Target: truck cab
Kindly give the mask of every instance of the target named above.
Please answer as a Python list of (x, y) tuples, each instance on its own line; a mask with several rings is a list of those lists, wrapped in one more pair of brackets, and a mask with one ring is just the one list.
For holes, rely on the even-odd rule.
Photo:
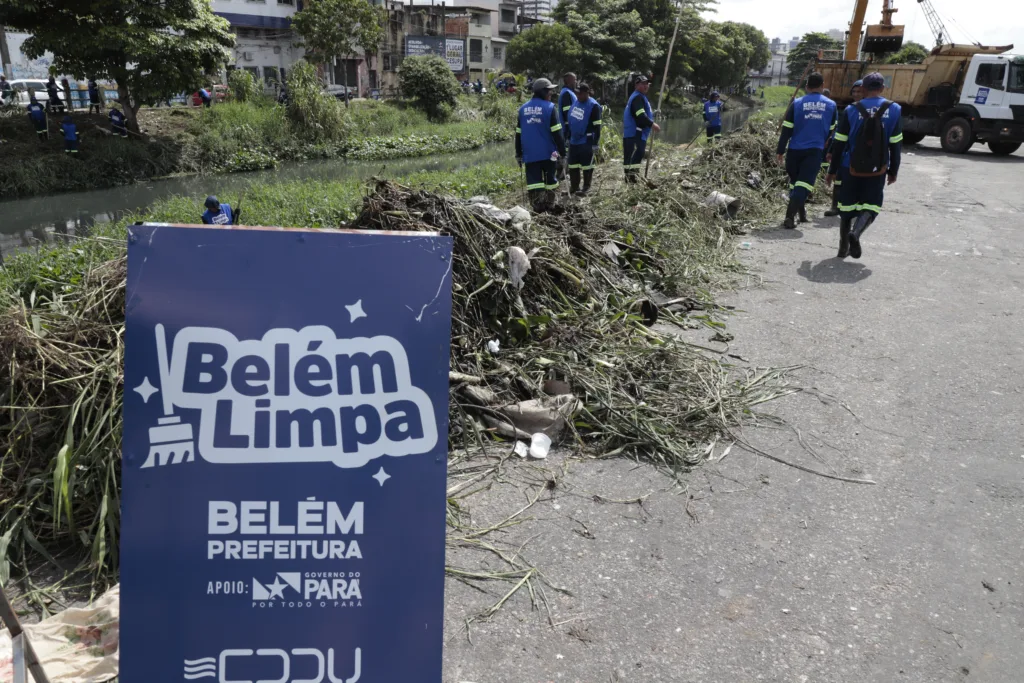
[[(972, 57), (963, 81), (958, 104), (952, 113), (957, 118), (965, 118), (970, 126), (970, 137), (966, 138), (967, 130), (957, 130), (963, 135), (953, 135), (949, 142), (943, 134), (943, 147), (952, 146), (951, 151), (965, 151), (974, 141), (987, 142), (994, 152), (1009, 154), (1016, 150), (1024, 139), (1024, 56), (979, 54)], [(950, 127), (951, 117), (943, 128), (944, 134)], [(955, 127), (962, 129), (962, 122), (958, 122)]]

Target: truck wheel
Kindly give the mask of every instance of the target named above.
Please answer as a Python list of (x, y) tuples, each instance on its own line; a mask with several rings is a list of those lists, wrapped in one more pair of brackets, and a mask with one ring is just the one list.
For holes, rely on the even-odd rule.
[(921, 133), (908, 133), (904, 133), (903, 143), (906, 145), (915, 145), (923, 141), (926, 135)]
[(994, 141), (988, 143), (988, 145), (993, 154), (1000, 156), (1007, 156), (1012, 154), (1018, 150), (1021, 146), (1021, 143), (1007, 142), (998, 142)]
[(942, 131), (941, 144), (943, 149), (948, 152), (959, 154), (963, 154), (967, 152), (973, 144), (973, 135), (970, 124), (966, 119), (960, 118), (953, 118), (946, 123)]

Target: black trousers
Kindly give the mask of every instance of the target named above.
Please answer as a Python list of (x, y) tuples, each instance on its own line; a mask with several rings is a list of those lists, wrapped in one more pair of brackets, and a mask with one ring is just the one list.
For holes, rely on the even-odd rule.
[(633, 138), (623, 138), (623, 165), (627, 178), (635, 178), (639, 173), (646, 150), (647, 141), (642, 138), (642, 134), (638, 132)]
[(853, 215), (862, 211), (869, 211), (877, 215), (881, 212), (884, 198), (884, 191), (886, 183), (886, 175), (868, 177), (852, 176), (846, 168), (840, 190), (838, 208), (843, 216)]
[(531, 191), (536, 190), (558, 190), (558, 182), (555, 176), (556, 170), (556, 162), (551, 160), (544, 160), (535, 162), (526, 162), (525, 167), (527, 189)]
[(790, 199), (796, 199), (802, 204), (814, 190), (817, 177), (820, 172), (823, 150), (817, 149), (794, 150), (790, 149), (786, 155), (786, 170), (789, 177)]

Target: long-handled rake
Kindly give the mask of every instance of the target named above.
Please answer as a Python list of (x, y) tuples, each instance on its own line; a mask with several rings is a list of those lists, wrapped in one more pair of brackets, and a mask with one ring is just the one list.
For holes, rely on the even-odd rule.
[(182, 422), (181, 417), (173, 414), (173, 407), (169, 391), (171, 382), (169, 360), (163, 324), (156, 324), (155, 331), (160, 377), (160, 392), (165, 417), (158, 418), (158, 426), (149, 429), (150, 449), (144, 467), (160, 466), (194, 461), (195, 447), (192, 426)]

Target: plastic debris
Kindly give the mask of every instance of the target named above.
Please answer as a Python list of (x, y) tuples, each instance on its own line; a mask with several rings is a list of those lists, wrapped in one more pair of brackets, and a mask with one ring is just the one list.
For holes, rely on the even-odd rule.
[(487, 344), (488, 351), (492, 354), (497, 354), (500, 349), (500, 344), (498, 340), (489, 340)]
[(512, 224), (517, 227), (527, 225), (532, 221), (531, 213), (526, 209), (519, 206), (515, 206), (508, 210), (508, 214), (510, 215)]
[(470, 211), (477, 215), (493, 220), (503, 225), (511, 223), (512, 219), (511, 215), (507, 212), (489, 203), (473, 203), (468, 207)]
[(550, 447), (552, 442), (550, 437), (543, 433), (533, 433), (529, 450), (530, 457), (537, 459), (545, 459), (550, 451)]
[(742, 200), (714, 190), (705, 201), (705, 205), (718, 208), (721, 213), (727, 214), (729, 218), (736, 218), (742, 207)]
[(515, 443), (514, 450), (515, 454), (521, 458), (526, 458), (530, 451), (530, 446), (522, 441), (518, 441)]
[(752, 188), (757, 189), (761, 187), (762, 183), (762, 177), (760, 173), (756, 171), (749, 171), (746, 181), (748, 185)]
[(516, 245), (508, 249), (510, 275), (512, 283), (516, 288), (521, 290), (524, 285), (524, 277), (526, 273), (530, 268), (530, 261), (525, 251)]
[(752, 249), (752, 243), (748, 241), (745, 241), (740, 244), (740, 248), (745, 250), (749, 250)]
[(609, 241), (604, 244), (601, 251), (614, 262), (616, 262), (621, 250), (614, 242)]

